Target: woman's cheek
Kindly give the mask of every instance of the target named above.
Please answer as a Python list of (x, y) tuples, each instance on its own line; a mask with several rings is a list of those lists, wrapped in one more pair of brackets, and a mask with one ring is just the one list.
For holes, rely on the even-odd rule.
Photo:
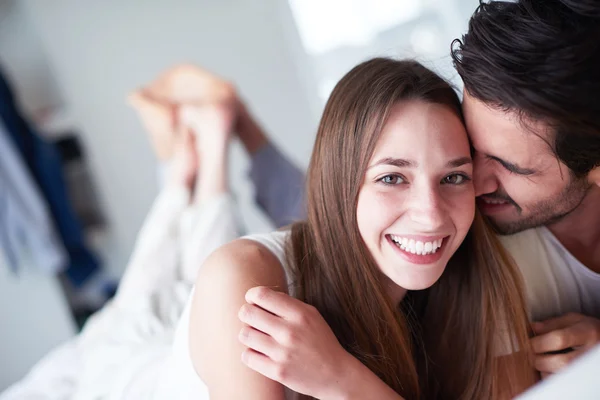
[(475, 208), (476, 206), (473, 185), (469, 184), (451, 196), (452, 202), (450, 206), (453, 211), (455, 221), (454, 222), (458, 229), (462, 231), (461, 234), (467, 235), (465, 234), (470, 228), (473, 222), (475, 214)]
[(383, 231), (388, 229), (403, 215), (403, 195), (400, 190), (396, 190), (392, 187), (385, 187), (381, 188), (374, 185), (362, 189), (359, 195), (357, 211), (357, 219), (361, 235), (366, 236), (372, 236), (376, 237), (380, 236)]

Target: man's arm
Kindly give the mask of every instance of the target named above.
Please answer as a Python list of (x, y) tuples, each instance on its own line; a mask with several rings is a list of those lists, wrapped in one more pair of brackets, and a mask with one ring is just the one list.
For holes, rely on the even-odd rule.
[(251, 160), (250, 177), (254, 185), (256, 202), (265, 212), (277, 228), (305, 218), (304, 192), (305, 188), (304, 184), (305, 178), (304, 173), (280, 152), (269, 140), (264, 130), (240, 100), (238, 110), (239, 114), (235, 129)]
[(267, 143), (252, 156), (252, 162), (250, 176), (255, 188), (256, 203), (261, 207), (277, 227), (281, 227), (305, 218), (304, 199), (304, 174), (275, 147), (271, 143)]

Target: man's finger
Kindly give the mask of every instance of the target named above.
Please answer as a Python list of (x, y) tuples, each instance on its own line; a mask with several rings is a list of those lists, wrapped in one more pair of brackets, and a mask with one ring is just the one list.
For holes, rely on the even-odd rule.
[(542, 335), (552, 331), (558, 330), (575, 324), (579, 322), (585, 318), (583, 315), (575, 313), (570, 313), (554, 318), (539, 322), (532, 323), (532, 328), (537, 335)]
[(578, 343), (578, 333), (579, 331), (576, 326), (570, 326), (566, 328), (552, 331), (542, 335), (531, 338), (531, 345), (534, 353), (539, 354), (563, 351), (580, 345), (583, 343)]
[(303, 309), (307, 307), (307, 304), (284, 293), (262, 286), (250, 288), (246, 294), (245, 298), (248, 303), (257, 305), (275, 315), (287, 320), (296, 320)]
[(535, 369), (539, 371), (543, 374), (550, 374), (555, 373), (562, 369), (568, 365), (579, 355), (579, 351), (575, 350), (570, 352), (562, 354), (540, 355), (535, 357)]

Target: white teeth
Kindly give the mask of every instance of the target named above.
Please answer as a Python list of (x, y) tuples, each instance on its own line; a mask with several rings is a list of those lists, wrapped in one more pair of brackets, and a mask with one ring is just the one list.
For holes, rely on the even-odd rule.
[(488, 204), (502, 204), (507, 203), (503, 200), (489, 199), (484, 199), (484, 201)]
[(424, 249), (424, 245), (423, 242), (419, 241), (417, 241), (415, 246), (416, 248), (417, 255), (421, 255), (422, 254)]
[[(431, 253), (433, 248), (434, 244), (430, 243), (432, 242), (427, 242), (424, 247), (425, 254), (427, 254)], [(438, 242), (436, 241), (435, 241), (436, 243)]]
[(439, 239), (429, 242), (416, 241), (412, 239), (405, 238), (394, 235), (390, 235), (391, 239), (396, 243), (398, 247), (407, 252), (418, 255), (423, 255), (434, 254), (441, 247), (443, 243), (443, 239)]

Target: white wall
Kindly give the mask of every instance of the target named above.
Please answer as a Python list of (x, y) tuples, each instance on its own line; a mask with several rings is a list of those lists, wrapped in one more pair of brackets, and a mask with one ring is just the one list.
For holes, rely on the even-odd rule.
[[(160, 71), (177, 62), (186, 61), (200, 64), (236, 82), (244, 96), (272, 134), (274, 141), (302, 166), (307, 165), (314, 136), (317, 119), (311, 109), (313, 103), (300, 74), (299, 51), (288, 46), (293, 29), (281, 23), (283, 14), (289, 11), (282, 0), (194, 0), (156, 1), (144, 0), (85, 2), (74, 0), (56, 0), (49, 2), (25, 0), (23, 4), (43, 44), (48, 60), (73, 120), (77, 123), (89, 151), (90, 161), (112, 229), (107, 254), (109, 267), (116, 274), (121, 274), (140, 225), (156, 193), (155, 162), (145, 136), (133, 112), (125, 105), (124, 98), (128, 91), (154, 78)], [(247, 160), (238, 147), (232, 155), (232, 187), (238, 193), (246, 222), (250, 230), (268, 230), (264, 218), (251, 207), (250, 189), (245, 176)]]
[(60, 91), (48, 66), (42, 44), (28, 17), (26, 11), (17, 0), (5, 0), (0, 2), (0, 64), (4, 73), (8, 76), (24, 110), (30, 115), (42, 109), (60, 105), (62, 101)]

